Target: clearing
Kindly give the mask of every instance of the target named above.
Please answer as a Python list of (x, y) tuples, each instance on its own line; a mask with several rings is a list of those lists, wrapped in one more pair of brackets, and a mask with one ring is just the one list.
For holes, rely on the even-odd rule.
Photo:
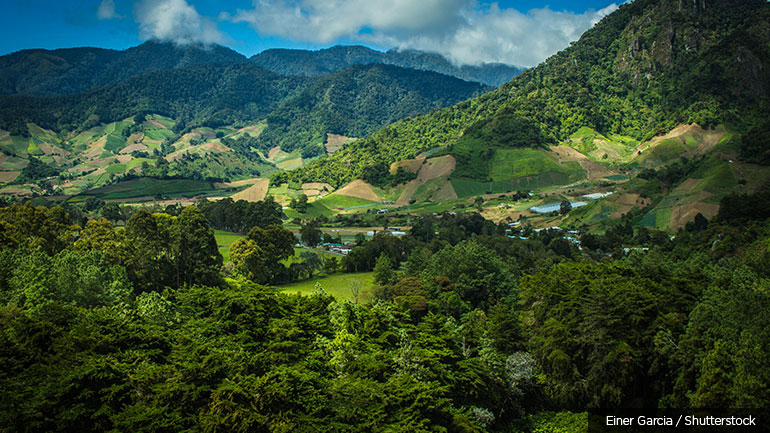
[(355, 180), (337, 191), (336, 194), (360, 198), (371, 201), (377, 202), (381, 201), (380, 197), (375, 193), (370, 185), (364, 181), (359, 179), (360, 180)]
[(422, 166), (418, 174), (417, 180), (423, 182), (451, 174), (456, 169), (456, 161), (454, 157), (450, 155), (446, 155), (444, 156), (428, 159)]
[(267, 193), (269, 186), (269, 179), (265, 178), (260, 178), (250, 187), (245, 190), (238, 193), (232, 196), (232, 199), (236, 201), (241, 200), (245, 200), (250, 202), (263, 201)]
[(337, 273), (329, 275), (318, 275), (310, 279), (279, 286), (281, 292), (289, 294), (300, 294), (305, 296), (310, 295), (316, 292), (315, 284), (319, 283), (324, 291), (339, 300), (353, 299), (353, 295), (350, 288), (355, 280), (360, 281), (361, 290), (358, 298), (365, 298), (370, 295), (371, 289), (374, 285), (374, 277), (373, 272), (363, 272), (361, 273)]
[(342, 148), (346, 144), (354, 141), (358, 139), (337, 134), (327, 133), (325, 145), (326, 150), (328, 154), (331, 154)]

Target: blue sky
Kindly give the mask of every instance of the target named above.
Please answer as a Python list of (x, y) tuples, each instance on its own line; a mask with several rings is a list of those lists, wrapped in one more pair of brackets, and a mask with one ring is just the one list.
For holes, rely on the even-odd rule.
[(461, 64), (499, 61), (530, 67), (567, 45), (606, 14), (618, 7), (615, 2), (604, 0), (565, 1), (561, 0), (543, 2), (531, 0), (488, 3), (472, 0), (252, 0), (224, 2), (209, 0), (88, 0), (76, 2), (44, 0), (4, 0), (0, 15), (0, 55), (27, 48), (64, 48), (82, 46), (125, 49), (152, 38), (183, 44), (197, 42), (222, 44), (248, 56), (273, 47), (316, 49), (338, 44), (363, 44), (377, 49), (412, 48), (438, 52)]

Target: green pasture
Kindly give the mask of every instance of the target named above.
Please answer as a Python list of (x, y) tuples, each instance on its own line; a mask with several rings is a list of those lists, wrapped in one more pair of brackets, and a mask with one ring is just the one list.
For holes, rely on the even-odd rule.
[(332, 209), (347, 208), (359, 206), (363, 206), (377, 204), (376, 202), (361, 198), (335, 194), (330, 194), (314, 202), (315, 204), (319, 204), (331, 210)]
[(214, 230), (214, 233), (218, 248), (220, 253), (223, 257), (225, 263), (230, 262), (230, 246), (238, 239), (246, 237), (240, 234), (219, 230)]
[(278, 286), (281, 292), (289, 294), (299, 294), (305, 296), (312, 294), (316, 292), (316, 283), (320, 283), (321, 287), (324, 291), (339, 300), (349, 299), (353, 299), (353, 295), (350, 289), (354, 280), (360, 280), (362, 284), (359, 298), (364, 298), (374, 285), (374, 277), (373, 272), (364, 272), (362, 273), (337, 273), (329, 275), (321, 274), (307, 280), (295, 282), (289, 284)]

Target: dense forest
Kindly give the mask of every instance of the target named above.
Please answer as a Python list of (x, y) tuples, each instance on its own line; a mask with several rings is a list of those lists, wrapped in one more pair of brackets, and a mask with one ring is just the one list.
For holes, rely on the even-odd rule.
[(455, 143), (476, 122), (502, 122), (518, 118), (526, 119), (539, 129), (542, 143), (558, 143), (585, 126), (605, 134), (620, 134), (644, 141), (679, 124), (696, 122), (705, 127), (723, 124), (742, 132), (765, 121), (770, 106), (770, 51), (765, 38), (770, 21), (770, 5), (761, 0), (741, 1), (722, 0), (703, 4), (673, 1), (640, 0), (625, 4), (584, 33), (579, 41), (495, 90), (480, 97), (416, 118), (405, 119), (349, 146), (329, 157), (291, 173), (291, 178), (297, 181), (322, 181), (342, 185), (361, 176), (367, 168), (413, 157), (423, 151)]
[(361, 137), (366, 136), (400, 119), (450, 105), (479, 95), (491, 88), (430, 72), (417, 73), (413, 70), (384, 65), (353, 66), (319, 78), (297, 95), (287, 99), (267, 117), (268, 128), (256, 140), (267, 149), (278, 145), (285, 151), (303, 147), (306, 143), (324, 144), (327, 132), (350, 137)]
[(310, 296), (286, 295), (260, 283), (269, 283), (296, 238), (275, 223), (270, 204), (252, 210), (232, 202), (202, 207), (214, 223), (227, 225), (227, 216), (252, 211), (254, 227), (233, 251), (235, 267), (223, 267), (206, 214), (192, 206), (167, 214), (138, 209), (120, 229), (104, 219), (85, 219), (79, 227), (70, 218), (71, 209), (15, 204), (0, 209), (0, 364), (0, 424), (8, 431), (354, 431), (469, 432), (576, 431), (586, 427), (586, 414), (566, 412), (558, 408), (767, 407), (770, 402), (768, 311), (770, 307), (770, 212), (762, 206), (750, 214), (740, 211), (768, 194), (734, 196), (724, 200), (718, 217), (710, 223), (696, 221), (673, 237), (620, 221), (603, 235), (584, 234), (582, 251), (555, 230), (541, 231), (497, 225), (475, 214), (441, 215), (417, 220), (407, 237), (397, 238), (384, 231), (370, 240), (361, 239), (338, 271), (374, 269), (375, 289), (366, 293), (351, 286), (352, 300), (336, 300), (321, 290)]

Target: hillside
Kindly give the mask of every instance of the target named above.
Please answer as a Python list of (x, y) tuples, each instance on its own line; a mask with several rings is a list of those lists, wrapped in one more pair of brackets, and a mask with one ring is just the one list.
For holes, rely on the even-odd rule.
[(363, 176), (366, 171), (415, 156), (426, 150), (454, 144), (474, 122), (509, 121), (518, 122), (524, 119), (539, 130), (541, 144), (555, 144), (565, 141), (584, 126), (606, 135), (616, 135), (640, 141), (668, 131), (680, 124), (696, 122), (705, 127), (725, 124), (741, 133), (759, 123), (770, 109), (770, 49), (766, 42), (770, 27), (770, 5), (762, 1), (738, 2), (728, 1), (710, 2), (707, 7), (682, 5), (677, 1), (639, 0), (622, 6), (584, 34), (579, 41), (494, 91), (472, 100), (413, 119), (406, 119), (348, 146), (330, 157), (291, 174), (290, 178), (299, 181), (323, 181), (338, 185)]
[(267, 117), (267, 127), (258, 140), (267, 148), (278, 146), (287, 151), (302, 147), (309, 143), (323, 144), (328, 133), (352, 137), (364, 137), (400, 119), (448, 106), (481, 94), (491, 88), (437, 73), (402, 68), (394, 66), (373, 64), (347, 67), (331, 74), (314, 79), (311, 84), (296, 95), (287, 99)]
[(493, 86), (499, 86), (522, 72), (524, 68), (498, 63), (488, 63), (480, 65), (467, 65), (457, 66), (441, 55), (417, 50), (402, 50), (392, 49), (384, 53), (361, 46), (335, 46), (330, 48), (315, 51), (290, 49), (273, 49), (267, 50), (250, 58), (255, 64), (277, 73), (286, 75), (317, 76), (327, 74), (352, 65), (385, 64), (440, 73)]
[(85, 92), (93, 88), (116, 84), (135, 76), (161, 70), (167, 70), (205, 64), (227, 64), (243, 62), (247, 59), (233, 50), (220, 46), (179, 45), (154, 41), (149, 41), (137, 46), (121, 51), (88, 47), (52, 50), (34, 49), (20, 51), (0, 57), (0, 95), (52, 96)]
[[(357, 137), (364, 136), (403, 117), (413, 116), (475, 96), (488, 88), (441, 74), (383, 65), (353, 66), (323, 77), (310, 78), (281, 76), (247, 63), (225, 65), (204, 65), (155, 72), (131, 78), (121, 83), (80, 94), (43, 98), (20, 96), (0, 96), (0, 183), (14, 182), (29, 185), (22, 189), (14, 188), (10, 193), (30, 192), (40, 180), (60, 174), (62, 189), (69, 193), (104, 184), (122, 176), (148, 175), (172, 178), (227, 180), (269, 175), (279, 170), (299, 167)], [(26, 168), (33, 159), (54, 168), (54, 173)]]
[(44, 128), (59, 132), (81, 130), (103, 123), (118, 121), (142, 112), (160, 114), (179, 120), (179, 131), (187, 124), (216, 126), (249, 119), (261, 119), (278, 106), (281, 101), (303, 84), (304, 80), (280, 76), (247, 63), (226, 65), (202, 65), (180, 69), (158, 71), (129, 79), (121, 83), (75, 95), (67, 95), (50, 98), (41, 98), (18, 96), (3, 96), (0, 111), (0, 128), (10, 131), (14, 135), (25, 135), (26, 123), (31, 122)]

